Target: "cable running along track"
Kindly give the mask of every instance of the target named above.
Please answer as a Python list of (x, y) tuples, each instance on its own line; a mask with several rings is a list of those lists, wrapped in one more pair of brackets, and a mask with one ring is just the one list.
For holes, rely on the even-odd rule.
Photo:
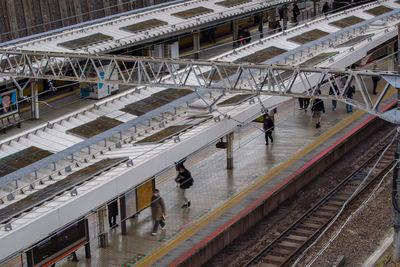
[[(344, 204), (349, 198), (367, 175), (370, 170), (374, 165), (392, 138), (385, 140), (384, 147), (374, 153), (355, 171), (345, 179), (314, 206), (305, 213), (295, 222), (263, 249), (244, 266), (251, 266), (257, 263), (264, 267), (281, 266), (287, 265), (297, 254), (309, 244), (338, 213)], [(376, 180), (384, 176), (394, 164), (394, 155), (396, 148), (394, 141), (387, 150), (374, 170), (364, 184), (358, 194), (351, 200), (355, 199)]]

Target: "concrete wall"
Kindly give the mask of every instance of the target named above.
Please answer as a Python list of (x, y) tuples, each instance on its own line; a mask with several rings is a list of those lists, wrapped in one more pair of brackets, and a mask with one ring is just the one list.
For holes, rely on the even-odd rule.
[(82, 22), (95, 19), (130, 10), (170, 1), (171, 0), (0, 0), (0, 42), (4, 42), (10, 40), (38, 33), (47, 31)]

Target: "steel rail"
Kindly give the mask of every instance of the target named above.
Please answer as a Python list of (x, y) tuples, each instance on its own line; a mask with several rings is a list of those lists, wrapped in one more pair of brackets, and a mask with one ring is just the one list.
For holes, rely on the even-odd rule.
[[(371, 167), (371, 163), (382, 153), (386, 146), (384, 146), (367, 159), (358, 169), (354, 171), (341, 182), (315, 205), (307, 211), (295, 222), (291, 225), (282, 233), (243, 266), (247, 267), (252, 266), (259, 262), (270, 252), (279, 245), (279, 243), (291, 234), (309, 218), (318, 211), (333, 198), (339, 194), (344, 192), (349, 183), (357, 180), (357, 176), (361, 174), (367, 167)], [(312, 234), (308, 235), (306, 240), (289, 254), (281, 258), (285, 258), (275, 266), (283, 266), (286, 264), (304, 247), (326, 226), (337, 213), (338, 212), (332, 213), (331, 217), (323, 222), (319, 223), (319, 229), (311, 230)], [(394, 162), (391, 158), (389, 162), (385, 162), (385, 166), (381, 169), (379, 173), (371, 177), (358, 193), (349, 203), (350, 203), (365, 191), (377, 178), (381, 177), (390, 169)], [(394, 143), (391, 147), (386, 153), (394, 153)], [(318, 226), (318, 223), (314, 224)]]

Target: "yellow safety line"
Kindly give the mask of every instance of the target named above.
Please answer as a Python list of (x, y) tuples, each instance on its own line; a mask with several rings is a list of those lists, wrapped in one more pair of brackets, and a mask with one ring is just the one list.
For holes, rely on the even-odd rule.
[[(46, 103), (49, 102), (55, 101), (56, 100), (70, 95), (75, 93), (79, 91), (81, 89), (77, 89), (71, 92), (68, 92), (54, 97), (47, 100)], [(26, 111), (31, 109), (31, 107), (29, 106), (25, 107), (20, 109), (21, 112)], [(42, 105), (44, 105), (43, 101), (41, 102), (39, 102), (39, 106)]]
[(235, 205), (266, 182), (270, 180), (296, 161), (311, 151), (358, 118), (366, 112), (358, 111), (343, 121), (336, 127), (322, 136), (292, 157), (288, 160), (277, 167), (272, 169), (269, 173), (232, 198), (232, 199), (221, 206), (212, 212), (206, 217), (186, 230), (186, 231), (151, 255), (137, 266), (144, 266), (152, 264), (164, 255), (169, 251), (177, 246), (185, 240), (222, 214), (228, 209)]

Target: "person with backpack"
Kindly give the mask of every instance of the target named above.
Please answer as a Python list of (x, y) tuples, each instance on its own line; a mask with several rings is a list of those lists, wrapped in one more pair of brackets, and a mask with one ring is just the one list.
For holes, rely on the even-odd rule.
[(312, 108), (311, 109), (312, 113), (312, 117), (316, 120), (316, 128), (320, 128), (321, 126), (321, 122), (322, 112), (325, 113), (325, 110), (323, 100), (319, 98), (315, 98), (313, 102)]
[(178, 174), (175, 180), (179, 187), (179, 191), (181, 199), (183, 199), (184, 203), (182, 206), (182, 208), (190, 207), (191, 203), (188, 199), (185, 194), (185, 190), (191, 187), (192, 186), (194, 181), (192, 177), (190, 172), (186, 169), (183, 163), (179, 163), (175, 165), (178, 172)]

